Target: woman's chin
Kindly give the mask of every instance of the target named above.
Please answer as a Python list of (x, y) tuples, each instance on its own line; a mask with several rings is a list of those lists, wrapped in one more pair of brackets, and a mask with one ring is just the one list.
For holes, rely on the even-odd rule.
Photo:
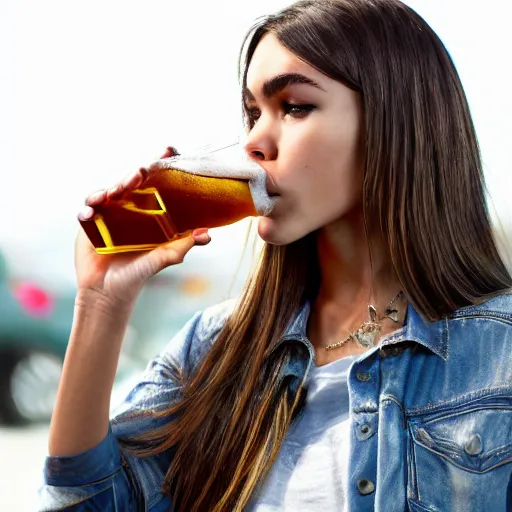
[(263, 241), (272, 244), (282, 245), (278, 241), (280, 238), (277, 228), (275, 220), (269, 217), (260, 217), (258, 221), (258, 235)]
[(279, 223), (274, 219), (270, 217), (260, 217), (258, 223), (258, 235), (263, 241), (273, 245), (285, 245), (295, 241), (288, 235), (290, 235), (285, 228), (279, 227)]

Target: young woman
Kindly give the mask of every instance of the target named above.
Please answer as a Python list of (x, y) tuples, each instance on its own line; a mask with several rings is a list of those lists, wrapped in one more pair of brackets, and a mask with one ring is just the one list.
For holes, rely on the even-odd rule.
[[(467, 102), (451, 58), (436, 35), (414, 11), (396, 0), (306, 0), (260, 22), (248, 36), (242, 73), (244, 109), (248, 128), (247, 154), (266, 169), (269, 193), (279, 196), (275, 211), (259, 220), (258, 235), (266, 242), (258, 269), (250, 279), (241, 298), (197, 314), (149, 367), (116, 416), (109, 421), (109, 400), (123, 334), (139, 291), (148, 278), (167, 266), (180, 263), (192, 247), (210, 242), (204, 230), (144, 254), (99, 257), (81, 232), (75, 249), (78, 286), (74, 323), (51, 428), (42, 510), (255, 511), (504, 511), (512, 507), (512, 381), (509, 362), (512, 346), (511, 278), (496, 249), (487, 212), (481, 161)], [(84, 219), (107, 197), (140, 185), (143, 176), (137, 172), (116, 187), (88, 197)]]

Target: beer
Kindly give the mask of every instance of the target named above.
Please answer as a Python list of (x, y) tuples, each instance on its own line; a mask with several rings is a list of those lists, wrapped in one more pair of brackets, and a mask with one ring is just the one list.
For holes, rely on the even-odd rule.
[(79, 221), (98, 253), (105, 254), (134, 251), (149, 250), (168, 242), (197, 228), (212, 228), (228, 225), (249, 216), (267, 215), (271, 210), (275, 200), (267, 194), (265, 170), (250, 160), (223, 160), (218, 158), (204, 157), (186, 159), (179, 156), (160, 159), (149, 167), (147, 176), (140, 188), (132, 191), (118, 199), (112, 200), (95, 207), (95, 214), (91, 220)]

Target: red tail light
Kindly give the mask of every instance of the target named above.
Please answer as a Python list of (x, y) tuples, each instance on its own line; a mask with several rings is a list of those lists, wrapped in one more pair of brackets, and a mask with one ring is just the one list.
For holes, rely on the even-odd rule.
[(26, 282), (21, 282), (16, 285), (13, 290), (13, 293), (23, 308), (29, 315), (37, 317), (47, 317), (52, 314), (54, 306), (54, 299), (50, 294), (34, 283)]

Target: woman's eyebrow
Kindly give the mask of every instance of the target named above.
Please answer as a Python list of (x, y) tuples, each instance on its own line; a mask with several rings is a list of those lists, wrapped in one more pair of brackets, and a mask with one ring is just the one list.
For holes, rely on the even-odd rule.
[[(306, 84), (311, 85), (325, 92), (323, 88), (313, 80), (301, 74), (295, 73), (284, 74), (278, 75), (268, 80), (263, 85), (262, 89), (264, 98), (270, 99), (288, 86), (295, 84)], [(246, 86), (243, 92), (243, 97), (245, 101), (254, 101), (254, 96)]]

